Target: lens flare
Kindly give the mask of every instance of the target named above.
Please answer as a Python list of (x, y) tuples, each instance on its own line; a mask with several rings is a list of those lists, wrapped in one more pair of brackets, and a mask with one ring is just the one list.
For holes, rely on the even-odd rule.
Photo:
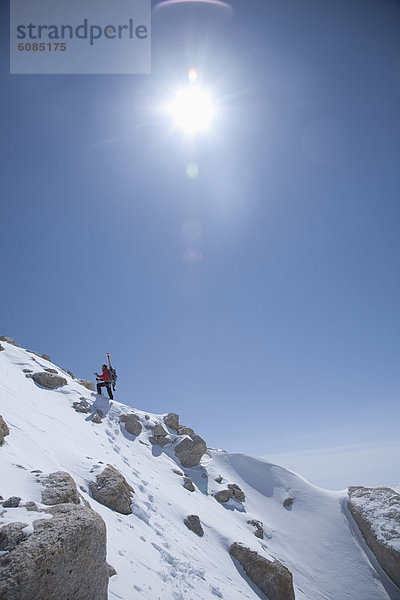
[(188, 133), (192, 134), (207, 128), (215, 111), (214, 105), (209, 94), (197, 86), (190, 86), (189, 88), (178, 91), (173, 102), (169, 105), (169, 110), (175, 120), (176, 125)]
[(190, 68), (188, 72), (188, 78), (191, 84), (195, 84), (197, 82), (198, 78), (198, 73), (196, 69), (194, 68)]
[(186, 170), (187, 177), (190, 179), (196, 179), (199, 173), (199, 169), (197, 163), (193, 162), (192, 162), (187, 165)]

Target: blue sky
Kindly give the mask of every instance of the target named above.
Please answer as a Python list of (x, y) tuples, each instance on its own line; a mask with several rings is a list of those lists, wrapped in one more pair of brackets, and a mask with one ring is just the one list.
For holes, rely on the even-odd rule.
[[(1, 97), (2, 133), (0, 140), (2, 180), (1, 221), (1, 333), (16, 338), (21, 345), (49, 354), (56, 363), (90, 379), (110, 352), (119, 374), (118, 401), (152, 412), (175, 411), (212, 446), (262, 456), (287, 455), (292, 458), (305, 453), (312, 468), (327, 449), (355, 446), (366, 448), (395, 447), (399, 439), (400, 396), (399, 375), (400, 151), (400, 3), (391, 0), (279, 1), (250, 0), (236, 4), (235, 19), (211, 28), (206, 14), (190, 27), (183, 18), (174, 28), (159, 20), (153, 27), (153, 70), (151, 76), (9, 76), (8, 9), (1, 6)], [(210, 131), (189, 141), (154, 109), (167, 101), (169, 90), (185, 82), (188, 68), (197, 67), (202, 83), (218, 100), (218, 110)], [(380, 482), (377, 463), (357, 480), (359, 462), (347, 457), (349, 483), (400, 483), (396, 456)], [(200, 168), (197, 179), (188, 179), (185, 167), (194, 160)], [(199, 261), (184, 260), (190, 247), (195, 247)], [(310, 480), (320, 483), (314, 470)]]

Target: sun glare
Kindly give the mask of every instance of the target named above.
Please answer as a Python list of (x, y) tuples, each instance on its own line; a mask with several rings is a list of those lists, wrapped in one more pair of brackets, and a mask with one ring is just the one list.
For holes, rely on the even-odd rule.
[(205, 129), (209, 126), (210, 122), (215, 111), (215, 108), (209, 93), (202, 89), (196, 85), (191, 85), (190, 87), (178, 91), (169, 108), (177, 126), (181, 128), (186, 132), (192, 134)]

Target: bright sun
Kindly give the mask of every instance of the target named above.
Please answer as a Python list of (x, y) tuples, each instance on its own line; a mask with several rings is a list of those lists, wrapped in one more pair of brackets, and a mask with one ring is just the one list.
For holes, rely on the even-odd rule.
[(181, 128), (186, 132), (192, 134), (205, 129), (209, 126), (212, 117), (215, 111), (215, 107), (210, 96), (207, 92), (196, 85), (191, 85), (190, 87), (178, 91), (174, 99), (169, 107), (169, 111), (172, 115), (177, 126)]

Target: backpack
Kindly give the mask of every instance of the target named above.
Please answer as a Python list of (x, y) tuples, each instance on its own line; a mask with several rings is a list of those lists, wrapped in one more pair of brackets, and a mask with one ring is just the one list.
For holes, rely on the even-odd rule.
[(110, 379), (112, 384), (114, 388), (115, 389), (117, 378), (118, 376), (115, 368), (111, 367), (109, 367)]

